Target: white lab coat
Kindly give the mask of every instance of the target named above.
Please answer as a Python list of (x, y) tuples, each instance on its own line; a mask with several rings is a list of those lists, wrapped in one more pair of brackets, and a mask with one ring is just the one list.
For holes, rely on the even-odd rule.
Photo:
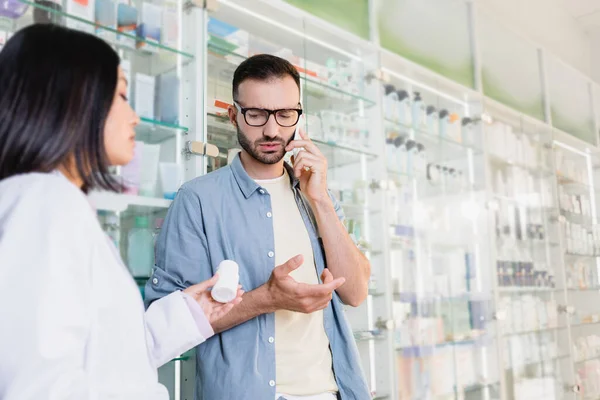
[(176, 292), (157, 301), (145, 313), (141, 296), (133, 279), (103, 232), (85, 195), (61, 174), (30, 173), (0, 181), (0, 400), (60, 400), (125, 399), (168, 400), (168, 391), (157, 381), (157, 367), (204, 341), (181, 292)]

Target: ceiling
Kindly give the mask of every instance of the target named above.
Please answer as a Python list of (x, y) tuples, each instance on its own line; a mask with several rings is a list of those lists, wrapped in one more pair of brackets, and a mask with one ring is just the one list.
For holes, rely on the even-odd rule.
[(583, 29), (589, 33), (600, 31), (600, 0), (560, 0), (564, 9), (572, 16), (576, 19)]

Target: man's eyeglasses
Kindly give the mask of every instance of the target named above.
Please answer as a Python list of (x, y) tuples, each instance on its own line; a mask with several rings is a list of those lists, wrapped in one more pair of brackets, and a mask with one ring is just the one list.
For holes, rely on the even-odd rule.
[(283, 127), (291, 127), (296, 125), (303, 111), (302, 109), (282, 109), (272, 110), (257, 108), (244, 108), (234, 101), (234, 104), (239, 112), (243, 115), (247, 125), (254, 127), (260, 127), (265, 125), (272, 114), (274, 115), (277, 124)]

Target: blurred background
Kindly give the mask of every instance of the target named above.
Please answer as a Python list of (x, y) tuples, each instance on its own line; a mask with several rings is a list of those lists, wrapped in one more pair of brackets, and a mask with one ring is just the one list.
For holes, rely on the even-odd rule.
[[(195, 0), (3, 0), (0, 4), (0, 48), (16, 30), (35, 22), (60, 24), (101, 36), (118, 50), (130, 84), (130, 100), (140, 116), (134, 162), (113, 172), (134, 183), (124, 194), (92, 193), (90, 198), (107, 233), (119, 248), (142, 292), (154, 264), (153, 244), (170, 203), (181, 183), (227, 165), (238, 150), (237, 135), (227, 117), (233, 72), (239, 63), (253, 54), (271, 53), (291, 61), (300, 71), (307, 132), (329, 159), (329, 186), (342, 204), (347, 218), (344, 225), (373, 264), (369, 297), (361, 307), (346, 309), (374, 399), (429, 400), (501, 400), (600, 399), (600, 233), (598, 226), (600, 95), (600, 0)], [(172, 399), (193, 399), (195, 358), (185, 353), (160, 369), (160, 380), (170, 389)]]

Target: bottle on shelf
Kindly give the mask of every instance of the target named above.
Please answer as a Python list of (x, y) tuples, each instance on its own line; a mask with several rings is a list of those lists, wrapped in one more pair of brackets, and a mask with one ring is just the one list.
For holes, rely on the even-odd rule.
[(411, 104), (409, 93), (405, 90), (397, 90), (398, 103), (397, 114), (398, 115), (397, 119), (399, 123), (407, 127), (411, 125), (412, 121), (412, 117)]
[(440, 126), (439, 115), (437, 112), (435, 107), (431, 105), (426, 107), (427, 131), (430, 134), (437, 136), (439, 135), (439, 128)]
[(448, 129), (450, 122), (450, 116), (449, 111), (444, 109), (439, 111), (438, 118), (439, 125), (438, 129), (438, 133), (440, 137), (445, 138), (449, 137), (448, 136)]
[(149, 277), (152, 272), (154, 261), (153, 233), (149, 228), (149, 220), (147, 216), (135, 216), (135, 227), (129, 232), (128, 239), (128, 266), (131, 272), (134, 277)]
[(385, 97), (384, 102), (384, 114), (386, 119), (396, 122), (398, 121), (398, 109), (399, 103), (398, 94), (395, 87), (390, 84), (384, 86)]
[(426, 114), (425, 107), (423, 101), (419, 92), (415, 92), (412, 104), (412, 125), (414, 129), (418, 130), (423, 128), (426, 123)]

